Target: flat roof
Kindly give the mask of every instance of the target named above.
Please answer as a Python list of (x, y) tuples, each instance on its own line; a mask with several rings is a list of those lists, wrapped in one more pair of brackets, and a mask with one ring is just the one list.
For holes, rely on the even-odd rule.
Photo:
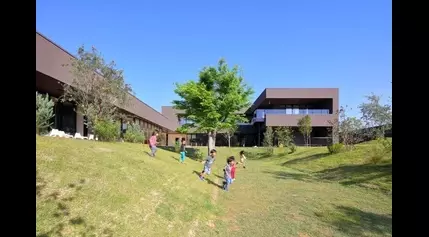
[[(36, 31), (36, 70), (57, 80), (67, 84), (72, 84), (73, 79), (69, 69), (62, 65), (65, 65), (69, 63), (71, 59), (76, 59), (76, 57), (42, 34)], [(175, 131), (178, 126), (178, 123), (169, 119), (156, 110), (151, 107), (132, 94), (129, 94), (130, 98), (130, 103), (124, 108), (120, 108), (128, 112), (157, 125), (171, 131)]]

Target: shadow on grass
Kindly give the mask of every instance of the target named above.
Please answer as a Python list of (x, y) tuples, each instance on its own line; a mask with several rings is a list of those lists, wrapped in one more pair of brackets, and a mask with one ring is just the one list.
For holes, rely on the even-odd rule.
[(299, 158), (287, 161), (282, 164), (284, 166), (291, 165), (303, 162), (307, 162), (312, 161), (323, 158), (330, 155), (329, 153), (323, 153), (321, 154), (317, 154), (306, 156)]
[(215, 186), (221, 189), (223, 189), (223, 186), (214, 182), (208, 178), (206, 178), (208, 184), (214, 185)]
[(374, 165), (370, 164), (354, 165), (347, 165), (329, 169), (321, 170), (323, 171), (316, 172), (317, 177), (321, 179), (332, 181), (338, 181), (344, 185), (361, 185), (369, 182), (375, 179), (386, 177), (391, 179), (392, 173), (392, 163), (388, 164), (382, 164)]
[[(36, 234), (36, 237), (69, 236), (71, 230), (75, 234), (81, 236), (95, 236), (97, 232), (96, 228), (92, 225), (87, 224), (84, 218), (73, 214), (69, 207), (69, 203), (73, 201), (78, 193), (82, 188), (85, 183), (85, 179), (81, 179), (77, 182), (68, 184), (67, 186), (62, 188), (61, 190), (68, 189), (67, 195), (61, 195), (59, 191), (54, 191), (50, 193), (44, 193), (40, 185), (38, 186), (37, 181), (43, 180), (36, 170), (36, 200), (38, 199), (43, 202), (55, 206), (55, 210), (53, 217), (57, 218), (61, 222), (56, 224), (49, 228), (49, 230), (41, 233)], [(109, 229), (102, 229), (104, 236), (113, 236), (113, 231)], [(67, 231), (67, 233), (63, 233)]]
[(294, 173), (283, 171), (263, 171), (263, 173), (271, 174), (272, 175), (276, 178), (281, 179), (286, 179), (286, 180), (290, 179), (308, 182), (314, 181), (314, 178), (311, 176), (307, 174), (303, 173)]
[[(187, 147), (186, 150), (186, 157), (187, 157), (193, 160), (198, 160), (196, 153), (198, 150), (199, 149)], [(171, 146), (158, 146), (158, 148), (168, 151), (173, 152), (178, 154), (180, 153), (176, 152), (175, 147)]]
[(392, 215), (382, 215), (363, 211), (353, 207), (340, 206), (336, 206), (336, 211), (327, 215), (325, 213), (317, 215), (320, 217), (326, 222), (336, 228), (340, 231), (350, 236), (367, 236), (370, 232), (372, 236), (373, 235), (391, 235), (392, 231)]

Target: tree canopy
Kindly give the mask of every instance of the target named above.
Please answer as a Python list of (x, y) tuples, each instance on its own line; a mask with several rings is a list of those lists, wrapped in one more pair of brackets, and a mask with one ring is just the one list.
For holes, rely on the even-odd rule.
[(223, 129), (229, 129), (240, 122), (244, 122), (247, 120), (244, 115), (237, 112), (249, 107), (251, 104), (250, 99), (254, 92), (252, 88), (246, 84), (238, 66), (234, 66), (233, 68), (229, 68), (225, 60), (220, 58), (217, 67), (210, 66), (203, 68), (199, 73), (199, 80), (195, 81), (191, 80), (182, 84), (176, 82), (176, 87), (175, 92), (181, 99), (173, 101), (174, 108), (184, 111), (183, 116), (193, 122), (181, 126), (178, 130), (185, 133), (190, 128), (196, 128), (196, 131), (209, 134), (209, 150), (215, 147), (214, 143), (217, 132)]

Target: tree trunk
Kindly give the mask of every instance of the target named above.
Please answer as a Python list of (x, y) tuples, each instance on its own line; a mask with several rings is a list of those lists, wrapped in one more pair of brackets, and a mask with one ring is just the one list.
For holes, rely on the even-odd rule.
[(210, 154), (210, 151), (213, 149), (215, 149), (216, 133), (216, 131), (212, 131), (208, 133), (208, 154)]
[(231, 141), (231, 136), (232, 135), (228, 134), (228, 146), (230, 149), (230, 143), (231, 145), (230, 139)]

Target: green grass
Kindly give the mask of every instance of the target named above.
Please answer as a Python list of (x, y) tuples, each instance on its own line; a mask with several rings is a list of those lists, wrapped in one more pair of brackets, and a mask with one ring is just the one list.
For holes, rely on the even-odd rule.
[[(178, 164), (178, 154), (159, 149), (158, 158), (152, 159), (147, 154), (147, 145), (120, 143), (111, 143), (40, 137), (36, 136), (37, 145), (36, 158), (37, 165), (36, 182), (36, 236), (225, 236), (391, 236), (392, 221), (391, 174), (391, 158), (387, 158), (377, 165), (366, 165), (372, 143), (358, 145), (355, 150), (328, 156), (326, 147), (312, 148), (299, 147), (296, 153), (284, 155), (276, 153), (273, 157), (258, 156), (248, 161), (247, 169), (237, 168), (237, 177), (229, 192), (224, 192), (217, 186), (222, 184), (222, 169), (228, 155), (237, 155), (241, 148), (217, 148), (218, 156), (207, 182), (200, 181), (195, 173), (201, 171), (202, 163), (187, 159), (185, 164)], [(264, 148), (247, 148), (246, 151), (263, 152)]]

